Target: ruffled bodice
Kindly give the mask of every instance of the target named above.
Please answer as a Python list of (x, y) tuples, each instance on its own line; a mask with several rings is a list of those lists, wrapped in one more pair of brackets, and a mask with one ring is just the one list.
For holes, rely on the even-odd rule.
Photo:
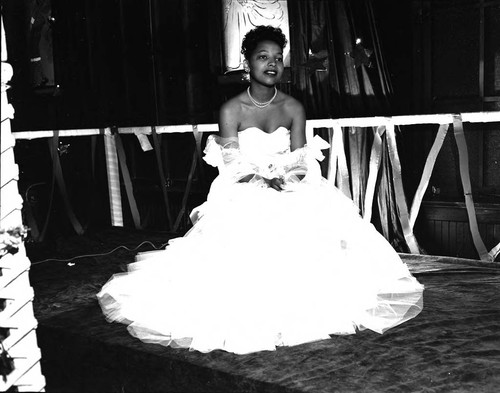
[(321, 180), (321, 174), (317, 161), (324, 160), (321, 150), (329, 148), (329, 144), (318, 136), (315, 136), (311, 142), (305, 146), (294, 151), (290, 151), (290, 131), (284, 127), (280, 127), (271, 133), (267, 133), (256, 127), (250, 127), (238, 133), (238, 142), (227, 143), (215, 135), (209, 136), (205, 150), (205, 161), (209, 164), (218, 168), (220, 175), (230, 182), (237, 182), (242, 177), (252, 173), (266, 178), (283, 177), (287, 183), (297, 183), (300, 175), (301, 181), (318, 184)]

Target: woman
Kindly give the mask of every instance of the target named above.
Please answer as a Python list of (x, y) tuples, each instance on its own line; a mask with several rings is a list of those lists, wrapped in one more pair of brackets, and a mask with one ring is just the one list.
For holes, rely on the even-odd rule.
[[(247, 90), (225, 103), (220, 109), (219, 129), (222, 140), (233, 141), (238, 141), (238, 132), (253, 127), (270, 134), (282, 127), (290, 131), (290, 147), (292, 151), (305, 145), (305, 112), (302, 104), (290, 96), (278, 91), (275, 85), (280, 81), (284, 71), (283, 58), (283, 49), (286, 44), (286, 39), (280, 29), (264, 26), (251, 31), (245, 36), (242, 46), (242, 52), (245, 58), (244, 67), (250, 81), (250, 85)], [(280, 191), (284, 184), (282, 178), (262, 179), (272, 188)]]
[(362, 219), (353, 203), (322, 177), (317, 160), (322, 158), (321, 150), (329, 146), (318, 137), (305, 145), (305, 116), (302, 104), (274, 87), (283, 73), (282, 55), (286, 40), (279, 29), (259, 26), (247, 34), (241, 46), (250, 80), (249, 88), (224, 104), (220, 111), (220, 136), (209, 136), (204, 159), (219, 169), (219, 175), (212, 184), (207, 201), (192, 212), (193, 228), (183, 237), (172, 240), (166, 249), (148, 254), (129, 266), (129, 272), (115, 275), (97, 295), (107, 320), (126, 323), (131, 334), (146, 342), (185, 347), (203, 352), (219, 349), (241, 354), (330, 338), (331, 334), (351, 334), (366, 328), (381, 333), (417, 315), (422, 309), (422, 285), (412, 276), (395, 251), (373, 226)]

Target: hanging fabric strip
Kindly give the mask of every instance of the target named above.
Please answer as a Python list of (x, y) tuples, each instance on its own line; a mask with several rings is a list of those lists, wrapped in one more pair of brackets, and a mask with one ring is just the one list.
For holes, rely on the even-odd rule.
[(365, 194), (364, 185), (365, 174), (364, 161), (364, 154), (365, 152), (363, 147), (366, 136), (365, 132), (361, 128), (355, 127), (350, 127), (348, 133), (348, 141), (350, 164), (350, 174), (351, 176), (353, 200), (361, 213), (363, 215), (364, 203), (364, 192)]
[[(95, 166), (96, 158), (96, 157), (97, 136), (93, 135), (89, 138), (91, 138), (91, 176), (93, 184), (95, 184), (96, 174), (96, 164)], [(101, 129), (101, 134), (104, 135), (104, 129)]]
[[(200, 176), (201, 183), (204, 184), (206, 180), (205, 172), (203, 164), (203, 155), (202, 146), (203, 132), (198, 129), (200, 128), (196, 125), (193, 125), (193, 134), (195, 138), (196, 148), (197, 150), (198, 168)], [(196, 132), (194, 132), (195, 128), (196, 126)]]
[(68, 195), (60, 162), (59, 158), (58, 143), (58, 134), (52, 138), (52, 142), (49, 146), (51, 155), (53, 162), (53, 174), (57, 183), (62, 198), (66, 213), (76, 233), (80, 235), (84, 233), (83, 227), (82, 226), (75, 215)]
[[(55, 173), (56, 171), (56, 161), (52, 159), (52, 177), (50, 189), (49, 200), (47, 211), (47, 213), (43, 227), (38, 238), (40, 242), (44, 241), (51, 215), (53, 203), (55, 187), (56, 179)], [(49, 151), (52, 156), (51, 150), (54, 149), (50, 146), (54, 145), (57, 148), (59, 137), (59, 131), (54, 129), (54, 136), (48, 140)]]
[(337, 187), (348, 197), (352, 199), (350, 188), (349, 175), (343, 139), (343, 128), (339, 125), (335, 125), (334, 130), (333, 139), (338, 159), (337, 160), (338, 166), (337, 177), (336, 179), (337, 183)]
[(121, 197), (120, 180), (119, 176), (118, 161), (116, 150), (115, 135), (104, 134), (106, 163), (108, 182), (109, 197), (111, 217), (111, 222), (112, 226), (123, 227), (123, 215)]
[(468, 154), (461, 115), (453, 115), (453, 126), (455, 138), (458, 149), (460, 169), (460, 173), (465, 200), (471, 234), (472, 236), (473, 242), (481, 260), (489, 261), (490, 257), (484, 244), (479, 231), (473, 199), (470, 178), (468, 159)]
[[(153, 147), (152, 147), (150, 142), (149, 141), (148, 136), (138, 130), (134, 132), (143, 152), (153, 150)], [(153, 125), (152, 129), (154, 127)]]
[(328, 143), (330, 144), (329, 161), (328, 163), (327, 178), (330, 183), (335, 184), (335, 180), (337, 175), (337, 163), (338, 157), (337, 146), (333, 142), (333, 128), (329, 127), (328, 130)]
[(157, 131), (155, 126), (151, 126), (154, 147), (160, 180), (160, 184), (162, 192), (166, 213), (168, 229), (171, 230), (172, 228), (172, 220), (169, 200), (168, 193), (163, 164), (163, 161), (161, 157), (161, 148)]
[(489, 260), (491, 261), (495, 261), (495, 260), (499, 253), (500, 255), (500, 241), (495, 247), (490, 250), (489, 255)]
[(382, 135), (386, 132), (386, 127), (383, 125), (376, 128), (373, 127), (374, 138), (370, 155), (369, 171), (364, 202), (364, 214), (363, 218), (368, 222), (371, 221), (373, 201), (374, 199), (375, 189), (381, 162), (382, 144)]
[(413, 200), (410, 212), (410, 225), (413, 230), (417, 218), (423, 197), (427, 189), (430, 178), (432, 174), (436, 159), (440, 151), (446, 136), (450, 124), (442, 124), (439, 128), (432, 147), (426, 160), (422, 176)]
[(131, 212), (134, 225), (136, 229), (141, 229), (140, 216), (135, 199), (132, 182), (130, 176), (127, 165), (126, 160), (125, 152), (123, 146), (123, 144), (117, 129), (114, 134), (115, 138), (116, 150), (123, 180)]
[(410, 225), (408, 210), (403, 187), (401, 175), (401, 167), (399, 157), (397, 151), (397, 145), (395, 135), (394, 125), (390, 120), (387, 125), (386, 132), (388, 151), (392, 169), (393, 181), (396, 203), (398, 207), (398, 214), (405, 239), (411, 254), (420, 254), (419, 247)]
[[(379, 169), (377, 176), (375, 200), (377, 204), (378, 219), (382, 235), (389, 241), (393, 242), (405, 237), (400, 229), (397, 208), (397, 204), (395, 199), (391, 164), (388, 149), (387, 136), (383, 134), (382, 138), (381, 153)], [(406, 246), (406, 241), (403, 240)]]
[[(96, 211), (98, 204), (99, 191), (97, 187), (96, 161), (96, 153), (98, 137), (97, 135), (90, 136), (91, 168), (91, 176), (90, 193), (90, 197), (88, 203), (90, 207), (90, 211), (92, 212)], [(93, 217), (89, 217), (86, 225), (88, 226), (91, 225), (91, 221)], [(102, 136), (104, 133), (104, 129), (99, 129)]]
[(197, 125), (193, 125), (193, 135), (195, 139), (196, 145), (195, 149), (193, 154), (190, 171), (188, 175), (187, 181), (183, 196), (181, 207), (173, 227), (173, 232), (176, 232), (178, 229), (183, 216), (184, 216), (190, 191), (192, 184), (193, 179), (199, 157), (199, 152), (201, 152), (201, 147), (202, 133), (198, 131)]

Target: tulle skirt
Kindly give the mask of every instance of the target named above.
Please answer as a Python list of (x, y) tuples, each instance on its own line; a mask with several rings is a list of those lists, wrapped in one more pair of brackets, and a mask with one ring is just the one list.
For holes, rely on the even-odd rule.
[(207, 201), (192, 214), (197, 222), (185, 236), (171, 240), (165, 250), (139, 254), (136, 262), (130, 264), (126, 273), (115, 274), (97, 295), (106, 319), (127, 324), (130, 333), (145, 342), (187, 348), (204, 352), (220, 349), (241, 354), (325, 339), (334, 334), (354, 334), (356, 330), (369, 329), (381, 333), (416, 316), (422, 309), (423, 286), (414, 278), (391, 246), (371, 225), (359, 217), (356, 207), (334, 187), (324, 183), (317, 186), (297, 184), (293, 190), (279, 192), (249, 184), (238, 184), (227, 187), (213, 186)]

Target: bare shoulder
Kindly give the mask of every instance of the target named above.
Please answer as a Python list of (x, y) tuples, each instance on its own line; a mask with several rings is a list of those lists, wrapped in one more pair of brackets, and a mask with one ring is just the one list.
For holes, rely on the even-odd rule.
[(236, 96), (223, 103), (220, 108), (220, 117), (225, 117), (233, 115), (238, 115), (241, 111), (241, 104), (242, 100), (240, 96), (240, 94)]
[(305, 122), (305, 116), (306, 118), (305, 110), (303, 105), (300, 101), (293, 97), (289, 95), (284, 95), (284, 107), (287, 114), (292, 120), (292, 124), (301, 124)]
[(284, 99), (283, 97), (284, 106), (285, 106), (287, 110), (296, 111), (304, 111), (304, 108), (301, 102), (293, 97), (287, 94), (283, 94)]
[(284, 94), (283, 105), (285, 111), (287, 115), (291, 118), (293, 123), (297, 123), (297, 122), (301, 123), (305, 118), (305, 110), (303, 104), (298, 100), (290, 95)]
[(288, 95), (284, 95), (283, 107), (288, 118), (290, 122), (291, 148), (292, 151), (296, 149), (304, 146), (306, 142), (305, 130), (306, 116), (304, 107), (301, 102), (293, 97)]
[(238, 131), (239, 123), (239, 119), (241, 118), (242, 102), (241, 93), (222, 104), (219, 111), (219, 134), (224, 137), (236, 136)]

